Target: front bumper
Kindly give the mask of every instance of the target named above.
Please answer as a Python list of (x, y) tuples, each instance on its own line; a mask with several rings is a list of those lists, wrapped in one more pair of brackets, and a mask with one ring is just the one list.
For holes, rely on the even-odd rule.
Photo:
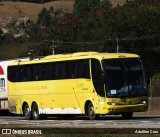
[(148, 110), (148, 105), (146, 104), (137, 104), (135, 105), (119, 105), (115, 106), (111, 105), (107, 105), (105, 110), (106, 112), (104, 113), (109, 114), (118, 114), (126, 112), (144, 112)]

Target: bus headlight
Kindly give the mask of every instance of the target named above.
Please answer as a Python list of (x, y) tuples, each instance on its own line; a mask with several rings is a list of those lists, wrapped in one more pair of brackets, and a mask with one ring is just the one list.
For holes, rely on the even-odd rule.
[(107, 102), (108, 105), (114, 105), (112, 106), (119, 105), (117, 103), (113, 102)]
[(146, 104), (148, 102), (144, 100), (139, 103), (141, 104)]

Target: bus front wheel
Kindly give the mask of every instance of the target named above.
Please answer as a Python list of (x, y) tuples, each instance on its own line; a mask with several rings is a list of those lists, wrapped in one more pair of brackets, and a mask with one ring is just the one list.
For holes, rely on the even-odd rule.
[(94, 111), (94, 107), (92, 103), (90, 102), (88, 105), (87, 109), (87, 113), (90, 120), (94, 120), (99, 116), (97, 115), (96, 115)]
[(28, 120), (32, 119), (32, 115), (30, 109), (29, 110), (29, 105), (27, 104), (25, 104), (23, 108), (23, 114), (27, 120)]

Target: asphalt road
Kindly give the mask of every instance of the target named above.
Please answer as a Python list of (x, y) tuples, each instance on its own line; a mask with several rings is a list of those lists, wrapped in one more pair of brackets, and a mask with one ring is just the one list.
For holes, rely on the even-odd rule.
[(150, 116), (142, 115), (134, 115), (132, 119), (126, 120), (122, 119), (121, 116), (117, 115), (108, 115), (106, 116), (100, 117), (100, 119), (98, 120), (88, 120), (87, 117), (83, 116), (79, 116), (74, 118), (75, 119), (59, 119), (55, 117), (49, 117), (45, 120), (26, 120), (24, 117), (20, 116), (0, 116), (0, 126), (3, 127), (28, 127), (47, 128), (47, 127), (54, 128), (159, 128), (160, 130), (160, 116), (158, 115), (148, 115)]
[(3, 134), (34, 134), (42, 135), (45, 134), (59, 134), (63, 135), (68, 134), (73, 135), (78, 134), (91, 134), (97, 136), (97, 134), (156, 134), (160, 135), (160, 116), (158, 115), (134, 115), (132, 119), (128, 120), (124, 120), (121, 116), (117, 115), (109, 115), (101, 117), (100, 118), (99, 120), (90, 120), (85, 116), (77, 116), (74, 118), (70, 119), (66, 116), (63, 120), (62, 116), (61, 119), (56, 117), (49, 117), (45, 120), (26, 120), (24, 117), (20, 116), (9, 116), (5, 115), (7, 116), (0, 116), (0, 135)]

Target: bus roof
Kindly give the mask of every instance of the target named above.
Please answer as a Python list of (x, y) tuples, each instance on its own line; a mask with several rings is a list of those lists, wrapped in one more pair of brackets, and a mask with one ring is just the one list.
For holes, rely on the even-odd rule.
[(66, 54), (50, 55), (43, 58), (44, 60), (48, 59), (46, 60), (50, 59), (54, 59), (69, 58), (73, 58), (71, 59), (78, 58), (84, 58), (82, 57), (87, 58), (96, 58), (103, 59), (118, 58), (133, 58), (137, 57), (135, 58), (140, 57), (136, 54), (126, 53), (107, 53), (91, 52), (79, 52), (71, 54)]
[(101, 60), (104, 59), (108, 59), (123, 58), (138, 58), (140, 57), (136, 54), (126, 53), (107, 53), (91, 52), (76, 52), (78, 53), (68, 54), (64, 54), (50, 55), (40, 59), (41, 60), (35, 60), (35, 59), (28, 61), (25, 60), (25, 61), (18, 60), (11, 63), (10, 65), (17, 65), (17, 63), (20, 64), (29, 64), (40, 63), (47, 62), (56, 61), (71, 60), (81, 59), (94, 58)]

